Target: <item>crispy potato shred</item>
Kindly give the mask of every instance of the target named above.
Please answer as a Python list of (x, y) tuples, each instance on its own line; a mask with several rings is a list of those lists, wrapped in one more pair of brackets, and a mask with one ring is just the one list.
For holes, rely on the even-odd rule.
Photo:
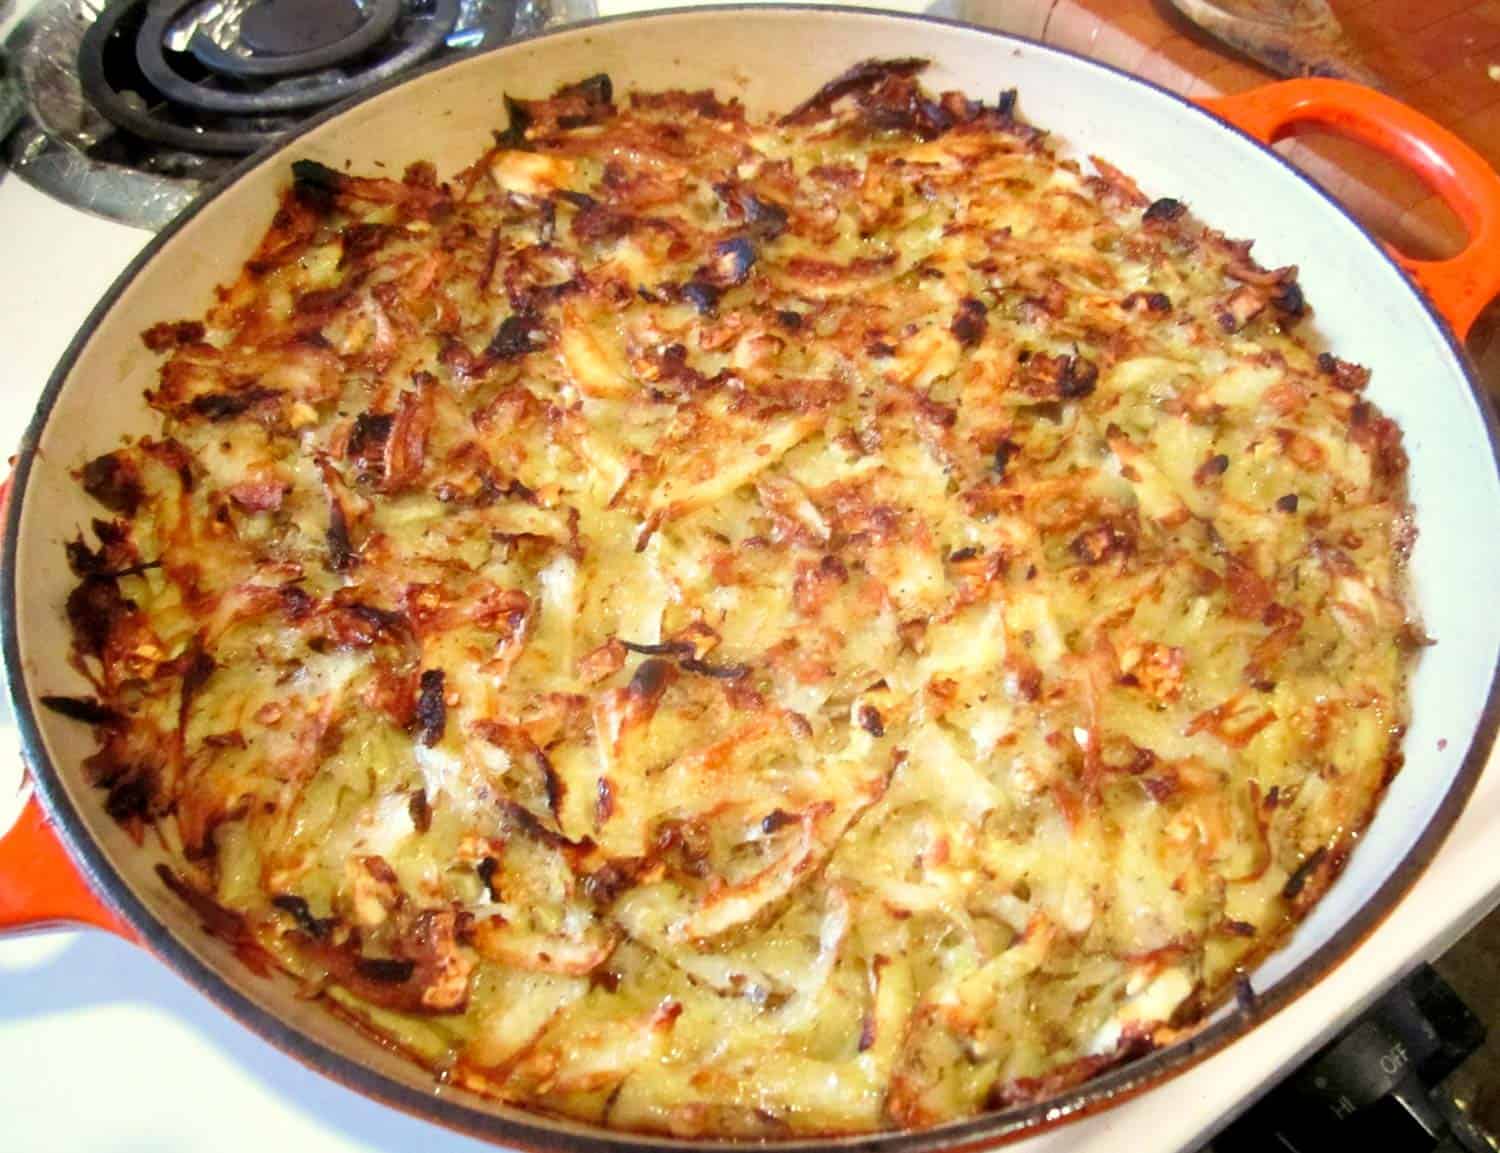
[(1192, 1029), (1327, 890), (1401, 761), (1406, 673), (1422, 632), (1409, 618), (1402, 569), (1413, 539), (1400, 431), (1362, 396), (1369, 372), (1317, 348), (1295, 268), (1266, 269), (1171, 198), (1154, 199), (1106, 161), (1066, 160), (1005, 94), (994, 106), (919, 86), (920, 60), (862, 64), (778, 121), (706, 92), (616, 93), (598, 76), (511, 109), (493, 151), (445, 183), (419, 164), (398, 180), (294, 162), (275, 224), (202, 320), (162, 324), (145, 335), (165, 361), (150, 399), (161, 430), (79, 468), (102, 513), (70, 547), (75, 657), (95, 696), (50, 700), (100, 737), (87, 768), (114, 818), (169, 850), (171, 886), (243, 954), (272, 962), (457, 1084), (542, 1112), (629, 1130), (707, 1137), (771, 1137), (919, 1127), (1044, 1098)]

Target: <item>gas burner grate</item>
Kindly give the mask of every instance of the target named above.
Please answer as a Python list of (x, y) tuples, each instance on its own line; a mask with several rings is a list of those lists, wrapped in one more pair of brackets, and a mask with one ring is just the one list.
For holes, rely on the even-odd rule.
[[(194, 26), (182, 51), (170, 47), (177, 25), (202, 5), (202, 0), (118, 0), (104, 10), (82, 38), (78, 60), (79, 79), (93, 107), (119, 127), (148, 141), (197, 152), (245, 155), (271, 142), (311, 111), (334, 104), (401, 73), (438, 52), (459, 22), (461, 0), (429, 0), (420, 4), (403, 4), (401, 0), (367, 0), (363, 7), (352, 0), (256, 0), (231, 25), (228, 43)], [(515, 12), (514, 2), (503, 5), (501, 37), (509, 33)]]
[[(63, 202), (115, 220), (155, 229), (168, 222), (243, 154), (274, 143), (313, 112), (393, 73), (415, 57), (435, 61), (492, 47), (506, 41), (597, 14), (592, 0), (211, 0), (28, 0), (29, 8), (6, 32), (0, 53), (12, 67), (24, 108), (22, 119), (0, 149), (0, 160), (19, 178)], [(178, 102), (149, 79), (139, 57), (144, 50), (189, 87), (232, 96), (307, 93), (294, 107), (235, 111), (205, 107), (202, 98)], [(438, 30), (446, 30), (434, 51), (423, 47)]]

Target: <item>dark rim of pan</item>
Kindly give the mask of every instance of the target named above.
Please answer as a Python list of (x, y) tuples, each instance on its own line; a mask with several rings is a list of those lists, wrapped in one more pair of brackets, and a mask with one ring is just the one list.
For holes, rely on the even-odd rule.
[[(277, 144), (242, 161), (154, 238), (117, 278), (83, 324), (51, 375), (18, 450), (0, 557), (0, 603), (3, 607), (4, 664), (24, 754), (40, 798), (90, 885), (138, 932), (145, 945), (235, 1019), (306, 1065), (365, 1096), (482, 1139), (532, 1150), (611, 1153), (648, 1148), (743, 1144), (727, 1138), (708, 1142), (611, 1131), (496, 1105), (460, 1092), (442, 1093), (385, 1074), (294, 1027), (247, 995), (174, 935), (124, 881), (75, 808), (46, 750), (29, 694), (16, 631), (18, 531), (35, 452), (65, 380), (102, 320), (139, 273), (189, 221), (233, 184), (271, 158), (288, 154), (304, 135), (351, 109), (411, 80), (534, 40), (576, 34), (618, 23), (698, 18), (717, 13), (787, 13), (947, 26), (984, 36), (999, 45), (1019, 44), (1120, 78), (1220, 125), (1332, 206), (1407, 282), (1413, 301), (1443, 338), (1468, 384), (1477, 419), (1485, 426), (1493, 464), (1500, 475), (1500, 425), (1463, 347), (1429, 300), (1410, 282), (1390, 254), (1338, 201), (1273, 150), (1184, 97), (1108, 64), (1034, 40), (957, 20), (850, 6), (771, 3), (709, 6), (595, 19), (517, 39), (489, 50), (420, 67), (311, 118)], [(1448, 791), (1414, 844), (1371, 897), (1313, 954), (1247, 1004), (1237, 1004), (1188, 1038), (1131, 1060), (1046, 1100), (920, 1130), (762, 1141), (779, 1149), (921, 1153), (989, 1145), (1063, 1122), (1136, 1094), (1196, 1064), (1282, 1009), (1332, 971), (1389, 913), (1433, 858), (1470, 796), (1500, 729), (1500, 673), (1496, 667), (1467, 753)]]

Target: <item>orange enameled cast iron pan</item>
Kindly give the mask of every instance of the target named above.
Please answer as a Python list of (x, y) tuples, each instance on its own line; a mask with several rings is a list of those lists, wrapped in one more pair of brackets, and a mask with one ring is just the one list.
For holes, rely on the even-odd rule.
[[(1174, 195), (1227, 235), (1257, 238), (1256, 258), (1268, 266), (1295, 263), (1328, 344), (1374, 369), (1370, 397), (1403, 426), (1419, 535), (1409, 571), (1425, 628), (1439, 643), (1425, 652), (1414, 676), (1405, 765), (1343, 874), (1286, 947), (1256, 970), (1257, 1011), (1223, 1008), (1198, 1033), (1046, 1101), (922, 1132), (785, 1143), (810, 1148), (914, 1151), (991, 1144), (1146, 1089), (1229, 1042), (1313, 985), (1393, 907), (1437, 849), (1470, 792), (1495, 738), (1500, 619), (1488, 594), (1500, 569), (1500, 486), (1494, 421), (1458, 342), (1500, 285), (1500, 179), (1457, 137), (1383, 95), (1334, 81), (1293, 81), (1198, 106), (1127, 75), (1053, 48), (962, 24), (849, 9), (756, 7), (660, 13), (580, 25), (434, 68), (322, 117), (273, 152), (251, 158), (149, 245), (97, 307), (50, 379), (19, 455), (10, 494), (0, 578), (6, 674), (36, 797), (0, 846), (0, 928), (77, 921), (115, 932), (150, 949), (229, 1013), (309, 1065), (369, 1096), (500, 1143), (553, 1150), (634, 1150), (676, 1142), (601, 1131), (516, 1110), (448, 1087), (436, 1092), (429, 1074), (297, 994), (291, 979), (254, 977), (155, 877), (156, 849), (136, 847), (107, 816), (79, 767), (92, 748), (88, 730), (37, 708), (40, 694), (79, 692), (62, 604), (71, 585), (62, 546), (93, 514), (69, 470), (154, 425), (142, 396), (158, 366), (138, 335), (155, 321), (201, 314), (217, 284), (232, 280), (273, 213), (291, 160), (306, 157), (357, 171), (432, 159), (446, 177), (480, 154), (506, 119), (501, 93), (535, 97), (595, 72), (609, 72), (619, 92), (635, 87), (712, 88), (759, 111), (787, 109), (859, 59), (921, 55), (933, 61), (926, 82), (985, 98), (1015, 85), (1025, 114), (1080, 154), (1101, 153), (1156, 196)], [(1419, 263), (1391, 254), (1265, 144), (1308, 126), (1352, 136), (1406, 163), (1447, 200), (1469, 229), (1469, 245), (1449, 261)]]

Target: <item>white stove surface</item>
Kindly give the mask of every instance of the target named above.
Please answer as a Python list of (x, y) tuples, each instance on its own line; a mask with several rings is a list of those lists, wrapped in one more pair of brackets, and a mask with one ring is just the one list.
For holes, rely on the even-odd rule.
[[(154, 1153), (255, 1153), (316, 1148), (321, 1153), (458, 1153), (492, 1148), (371, 1102), (308, 1070), (235, 1023), (149, 955), (102, 932), (55, 931), (0, 940), (0, 1147), (8, 1153), (150, 1150)], [(1487, 838), (1500, 819), (1500, 768), (1492, 759), (1465, 813), (1434, 863), (1391, 916), (1320, 985), (1240, 1041), (1167, 1084), (1117, 1107), (1010, 1146), (1019, 1153), (1173, 1153), (1194, 1148), (1415, 964), (1436, 957), (1500, 900), (1500, 862)], [(51, 369), (91, 307), (149, 235), (60, 206), (14, 178), (0, 176), (0, 350), (0, 444), (16, 444)], [(16, 730), (0, 704), (0, 829), (8, 828), (20, 806)], [(600, 10), (614, 12), (652, 6), (638, 0), (605, 0)], [(887, 7), (919, 8), (910, 0)]]

